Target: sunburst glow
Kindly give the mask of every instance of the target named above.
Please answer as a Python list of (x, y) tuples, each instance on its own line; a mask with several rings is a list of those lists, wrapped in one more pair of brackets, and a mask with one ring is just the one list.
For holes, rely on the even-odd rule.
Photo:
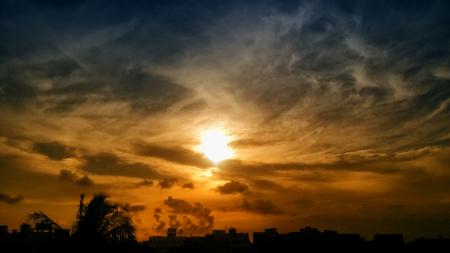
[(234, 157), (234, 152), (228, 145), (230, 141), (230, 137), (223, 132), (219, 130), (206, 130), (201, 135), (201, 143), (198, 147), (198, 150), (206, 156), (210, 160), (216, 164), (224, 160), (229, 159)]

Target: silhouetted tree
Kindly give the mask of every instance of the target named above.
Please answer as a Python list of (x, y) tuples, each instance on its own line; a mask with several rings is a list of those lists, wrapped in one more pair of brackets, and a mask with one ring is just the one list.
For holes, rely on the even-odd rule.
[(108, 196), (101, 194), (95, 194), (91, 201), (86, 206), (83, 202), (84, 195), (81, 195), (81, 198), (76, 222), (74, 227), (75, 231), (74, 235), (76, 239), (86, 242), (98, 244), (111, 244), (129, 242), (135, 241), (135, 228), (132, 222), (127, 209), (124, 207), (118, 204), (111, 203), (107, 200)]

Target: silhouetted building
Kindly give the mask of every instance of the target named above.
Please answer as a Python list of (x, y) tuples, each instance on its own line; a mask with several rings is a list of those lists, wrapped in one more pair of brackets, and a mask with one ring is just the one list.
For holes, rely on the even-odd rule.
[[(166, 236), (152, 236), (146, 241), (141, 244), (123, 244), (119, 248), (115, 243), (105, 251), (96, 251), (100, 252), (154, 252), (158, 253), (167, 252), (175, 253), (179, 252), (186, 253), (193, 252), (198, 253), (202, 252), (213, 253), (266, 253), (329, 252), (401, 252), (450, 252), (450, 239), (442, 238), (429, 239), (421, 238), (405, 245), (402, 234), (376, 234), (372, 241), (367, 241), (358, 234), (348, 233), (341, 233), (331, 230), (320, 231), (314, 228), (307, 227), (295, 232), (279, 233), (276, 228), (269, 228), (261, 232), (253, 232), (253, 244), (250, 243), (248, 233), (239, 233), (234, 227), (227, 230), (214, 230), (209, 234), (202, 236), (181, 236), (181, 232), (174, 228), (168, 228)], [(43, 252), (47, 253), (56, 252), (79, 252), (79, 241), (70, 237), (70, 230), (59, 228), (50, 228), (37, 222), (34, 227), (24, 222), (20, 227), (20, 233), (16, 230), (8, 234), (8, 226), (0, 224), (0, 252)]]
[(9, 235), (8, 230), (8, 226), (6, 225), (0, 225), (0, 241), (3, 241), (8, 239)]
[(431, 239), (427, 238), (419, 238), (412, 242), (407, 245), (406, 246), (407, 252), (413, 252), (411, 253), (422, 252), (450, 252), (450, 238), (435, 238)]
[(228, 233), (224, 230), (213, 230), (212, 234), (205, 235), (205, 240), (208, 245), (208, 248), (214, 252), (244, 252), (250, 249), (250, 242), (249, 238), (248, 233), (237, 233), (236, 228), (230, 228)]
[(375, 234), (372, 243), (372, 248), (379, 251), (380, 250), (399, 250), (403, 249), (404, 245), (403, 235), (401, 234)]
[(142, 243), (157, 252), (234, 252), (247, 252), (250, 248), (250, 241), (247, 233), (238, 233), (235, 228), (230, 228), (228, 233), (224, 230), (213, 230), (211, 234), (207, 234), (203, 237), (194, 236), (188, 237), (177, 236), (176, 229), (169, 229), (167, 233), (167, 237), (157, 236), (151, 236), (148, 241)]
[(296, 252), (305, 251), (309, 252), (343, 250), (346, 252), (354, 252), (363, 251), (366, 246), (365, 240), (357, 234), (339, 234), (335, 231), (325, 230), (327, 231), (321, 232), (314, 228), (307, 227), (299, 230), (299, 232), (290, 232), (286, 234), (281, 234), (277, 232), (276, 228), (269, 228), (262, 232), (253, 232), (253, 244), (255, 252)]
[(263, 232), (253, 232), (253, 243), (254, 247), (257, 251), (264, 252), (269, 252), (273, 250), (277, 247), (280, 242), (279, 234), (278, 233), (276, 228), (268, 228)]
[(153, 236), (149, 237), (149, 240), (144, 242), (143, 244), (153, 249), (153, 250), (162, 252), (165, 251), (183, 246), (183, 241), (182, 237), (177, 237), (177, 229), (175, 228), (168, 228), (166, 237), (160, 236)]
[(44, 222), (40, 222), (35, 224), (35, 231), (38, 232), (50, 233), (53, 232), (52, 225), (51, 223)]
[(167, 237), (170, 238), (175, 238), (177, 235), (177, 228), (168, 228), (167, 233)]
[(213, 230), (211, 235), (210, 236), (218, 238), (223, 237), (225, 237), (227, 234), (225, 230)]
[(70, 231), (67, 229), (55, 229), (54, 234), (54, 239), (60, 241), (66, 241), (70, 239)]
[(6, 225), (0, 225), (0, 239), (4, 239), (8, 237), (9, 233), (8, 232), (8, 226)]
[(169, 249), (176, 248), (183, 246), (183, 242), (182, 238), (173, 237), (153, 236), (151, 237), (150, 237), (148, 241), (144, 242), (144, 245), (148, 246), (156, 250), (160, 250), (161, 251)]

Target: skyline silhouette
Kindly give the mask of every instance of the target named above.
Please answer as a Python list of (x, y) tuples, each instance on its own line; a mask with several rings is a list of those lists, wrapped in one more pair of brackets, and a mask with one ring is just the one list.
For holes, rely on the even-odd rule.
[(250, 239), (249, 233), (238, 232), (236, 228), (230, 227), (228, 231), (216, 229), (202, 236), (196, 235), (185, 235), (182, 230), (176, 227), (169, 227), (165, 236), (149, 236), (148, 240), (137, 242), (135, 235), (135, 228), (129, 215), (129, 208), (110, 202), (105, 194), (95, 194), (87, 204), (84, 203), (84, 193), (80, 197), (79, 207), (76, 214), (76, 220), (71, 231), (62, 227), (41, 211), (37, 211), (29, 215), (26, 221), (32, 221), (33, 225), (22, 223), (19, 230), (9, 231), (7, 225), (0, 225), (0, 250), (8, 252), (78, 252), (84, 249), (91, 251), (126, 252), (245, 252), (259, 253), (268, 252), (300, 252), (304, 251), (325, 252), (383, 252), (387, 251), (404, 252), (430, 252), (450, 250), (450, 238), (418, 238), (405, 244), (403, 234), (375, 234), (372, 240), (368, 240), (356, 233), (341, 233), (331, 230), (320, 231), (316, 228), (306, 227), (300, 229), (296, 232), (279, 233), (276, 228), (267, 228), (262, 232), (253, 232)]
[[(132, 210), (129, 205), (123, 205), (109, 201), (110, 196), (103, 193), (96, 193), (86, 205), (84, 202), (85, 194), (80, 195), (79, 205), (76, 211), (76, 219), (70, 230), (62, 227), (53, 220), (43, 211), (37, 211), (30, 213), (21, 225), (19, 230), (15, 229), (10, 231), (7, 225), (0, 224), (1, 232), (3, 240), (8, 235), (20, 234), (25, 235), (32, 233), (41, 234), (47, 234), (54, 239), (59, 235), (68, 239), (71, 237), (78, 241), (84, 241), (89, 244), (102, 243), (110, 244), (119, 243), (123, 241), (136, 241), (136, 227), (133, 223), (131, 216)], [(165, 232), (166, 238), (177, 238), (188, 237), (199, 238), (202, 236), (217, 236), (222, 237), (227, 235), (227, 230), (215, 229), (211, 227), (203, 233), (194, 234), (183, 231), (181, 224), (171, 224)], [(228, 235), (233, 235), (249, 242), (269, 240), (285, 234), (279, 233), (275, 227), (266, 228), (263, 232), (252, 232), (252, 237), (247, 233), (237, 233), (235, 226), (229, 226), (228, 230)], [(326, 229), (321, 233), (318, 229), (307, 226), (299, 229), (299, 233), (306, 238), (321, 236), (336, 236), (338, 231)], [(392, 241), (398, 244), (404, 244), (404, 239), (402, 233), (394, 233), (382, 234), (378, 233), (373, 235), (373, 241)], [(350, 240), (354, 240), (367, 241), (367, 239), (355, 233), (344, 233), (343, 236), (348, 236)], [(150, 242), (152, 238), (159, 239), (165, 237), (155, 233), (142, 242)], [(447, 239), (441, 235), (437, 235), (434, 239)], [(287, 232), (288, 235), (295, 232)], [(415, 238), (416, 241), (421, 238)]]

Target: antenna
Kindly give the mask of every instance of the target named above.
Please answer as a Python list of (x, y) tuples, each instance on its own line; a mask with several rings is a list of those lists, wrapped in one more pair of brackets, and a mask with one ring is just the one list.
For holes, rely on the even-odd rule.
[(78, 217), (82, 217), (83, 213), (83, 211), (84, 203), (83, 203), (85, 195), (83, 194), (80, 195), (80, 200), (78, 213)]

